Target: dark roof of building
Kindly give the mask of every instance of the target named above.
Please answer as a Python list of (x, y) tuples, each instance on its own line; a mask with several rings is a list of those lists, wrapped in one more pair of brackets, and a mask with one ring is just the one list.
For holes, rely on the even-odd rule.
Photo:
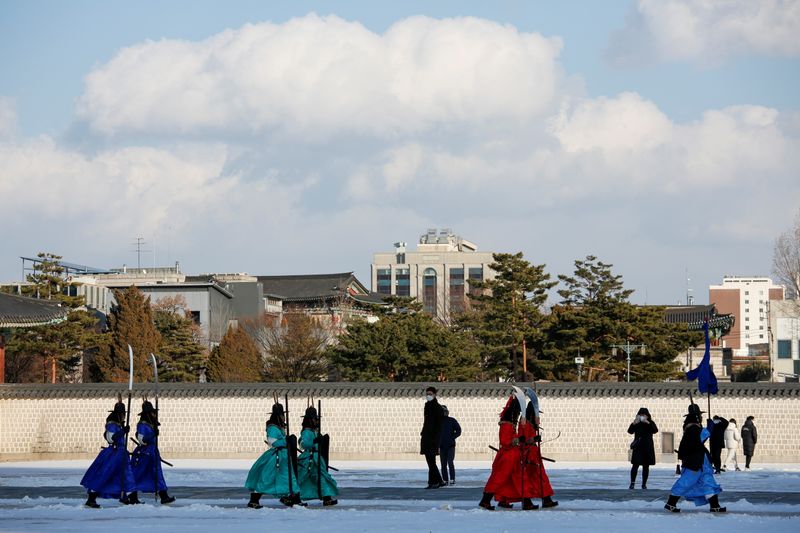
[(195, 289), (214, 289), (218, 291), (228, 298), (233, 298), (233, 294), (224, 287), (212, 282), (149, 282), (141, 283), (127, 281), (123, 283), (107, 283), (103, 284), (110, 289), (125, 289), (131, 285), (135, 286), (143, 292), (158, 290), (172, 290), (178, 292), (182, 290)]
[(0, 327), (6, 328), (29, 327), (54, 324), (65, 320), (68, 313), (68, 309), (61, 307), (59, 303), (54, 301), (37, 299), (4, 293), (0, 293)]
[(354, 276), (353, 272), (345, 272), (343, 273), (300, 275), (265, 276), (257, 276), (258, 281), (262, 283), (264, 294), (278, 297), (287, 302), (298, 301), (328, 300), (343, 296), (348, 296), (358, 301), (362, 301), (366, 303), (381, 304), (384, 300), (372, 293)]
[(719, 330), (723, 334), (727, 333), (732, 327), (735, 321), (735, 317), (730, 314), (718, 314), (714, 303), (707, 305), (703, 305), (665, 306), (665, 321), (669, 323), (684, 323), (688, 324), (690, 330), (697, 331), (702, 330), (704, 322), (708, 321), (710, 328)]

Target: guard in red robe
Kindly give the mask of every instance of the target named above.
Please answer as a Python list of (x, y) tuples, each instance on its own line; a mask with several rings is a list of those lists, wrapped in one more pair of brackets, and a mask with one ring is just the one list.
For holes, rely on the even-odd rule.
[(488, 510), (496, 509), (491, 503), (493, 497), (499, 502), (519, 501), (520, 496), (515, 488), (513, 477), (514, 471), (520, 469), (521, 461), (519, 442), (516, 425), (520, 412), (520, 406), (513, 394), (509, 399), (500, 415), (499, 430), (499, 441), (500, 447), (493, 462), (490, 476), (485, 486), (483, 496), (478, 506)]
[(541, 439), (538, 429), (539, 421), (535, 414), (534, 406), (532, 402), (527, 405), (525, 417), (520, 420), (517, 434), (520, 444), (521, 465), (525, 467), (516, 469), (514, 473), (514, 484), (520, 494), (524, 510), (531, 510), (539, 508), (532, 502), (532, 498), (542, 498), (542, 508), (548, 508), (557, 506), (558, 502), (551, 499), (554, 493), (543, 463), (540, 445)]

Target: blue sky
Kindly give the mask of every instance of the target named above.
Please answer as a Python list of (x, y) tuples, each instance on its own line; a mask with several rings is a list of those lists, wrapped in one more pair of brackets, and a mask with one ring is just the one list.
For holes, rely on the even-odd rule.
[(247, 271), (257, 274), (351, 270), (368, 282), (370, 256), (399, 240), (413, 242), (428, 226), (448, 226), (486, 250), (519, 251), (555, 274), (568, 273), (573, 261), (591, 253), (616, 266), (640, 302), (673, 303), (684, 297), (687, 268), (699, 301), (707, 299), (706, 287), (726, 274), (770, 274), (772, 239), (789, 227), (800, 206), (798, 155), (800, 63), (798, 1), (732, 2), (715, 6), (694, 2), (633, 2), (81, 2), (2, 2), (0, 11), (0, 196), (17, 199), (0, 214), (3, 244), (0, 281), (19, 278), (19, 256), (54, 250), (72, 261), (111, 266), (136, 262), (129, 243), (139, 234), (156, 243), (157, 262), (180, 260), (188, 272)]

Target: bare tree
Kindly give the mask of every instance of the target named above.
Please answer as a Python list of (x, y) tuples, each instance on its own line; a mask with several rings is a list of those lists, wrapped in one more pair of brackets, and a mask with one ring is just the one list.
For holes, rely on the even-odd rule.
[(796, 299), (800, 298), (800, 210), (799, 210), (792, 227), (778, 237), (775, 242), (773, 258), (773, 272), (777, 278), (777, 280), (787, 288), (787, 297), (791, 299)]

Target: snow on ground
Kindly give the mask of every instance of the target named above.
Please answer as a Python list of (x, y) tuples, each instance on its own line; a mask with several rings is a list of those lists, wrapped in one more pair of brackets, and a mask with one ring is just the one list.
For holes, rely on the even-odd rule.
[[(645, 524), (650, 531), (701, 529), (704, 533), (763, 530), (775, 533), (800, 530), (800, 504), (769, 503), (769, 499), (740, 497), (742, 493), (800, 493), (800, 465), (757, 465), (751, 472), (729, 472), (719, 478), (726, 492), (737, 493), (736, 499), (720, 498), (731, 512), (721, 516), (682, 502), (683, 512), (675, 516), (664, 511), (661, 495), (675, 482), (674, 465), (658, 465), (651, 470), (650, 491), (624, 491), (622, 501), (608, 501), (603, 491), (627, 489), (629, 464), (621, 463), (555, 463), (548, 470), (558, 499), (559, 489), (571, 495), (556, 509), (531, 512), (511, 511), (490, 512), (477, 508), (475, 498), (489, 474), (488, 462), (457, 462), (458, 487), (424, 491), (426, 473), (423, 462), (335, 462), (340, 471), (334, 474), (341, 488), (361, 491), (375, 488), (377, 498), (342, 500), (338, 506), (324, 509), (314, 502), (307, 508), (284, 509), (265, 497), (266, 508), (259, 510), (245, 509), (246, 490), (240, 489), (252, 460), (175, 460), (175, 468), (166, 468), (165, 475), (179, 500), (172, 506), (155, 505), (150, 498), (145, 505), (127, 507), (103, 500), (104, 509), (95, 510), (83, 508), (84, 493), (77, 485), (90, 461), (49, 461), (22, 463), (0, 463), (0, 531), (80, 531), (84, 533), (115, 531), (185, 531), (218, 533), (225, 528), (231, 531), (400, 532), (410, 531), (457, 532), (506, 532), (551, 527), (562, 531), (613, 532), (640, 532)], [(180, 497), (179, 487), (223, 487), (232, 497), (209, 499)], [(411, 496), (403, 499), (388, 499), (379, 495), (397, 486)], [(70, 496), (49, 497), (37, 495), (37, 487), (44, 493), (46, 487), (59, 487)], [(29, 495), (11, 499), (2, 495), (15, 487), (30, 487)]]

